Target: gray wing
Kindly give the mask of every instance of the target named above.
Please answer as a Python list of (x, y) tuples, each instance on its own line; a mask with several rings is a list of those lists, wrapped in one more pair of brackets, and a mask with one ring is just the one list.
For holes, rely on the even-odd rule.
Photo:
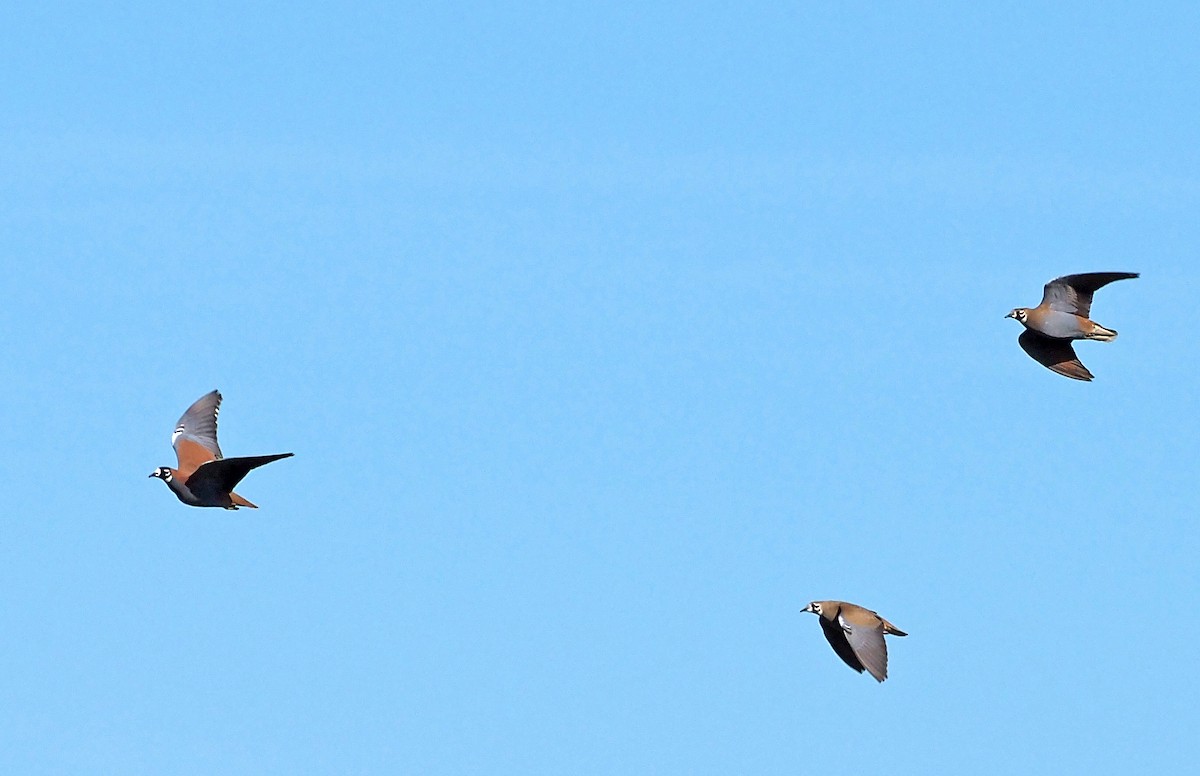
[(1064, 276), (1051, 281), (1045, 285), (1042, 305), (1048, 305), (1050, 309), (1082, 316), (1089, 317), (1094, 291), (1112, 282), (1139, 277), (1139, 273), (1112, 272), (1086, 273)]
[(1076, 380), (1091, 381), (1093, 376), (1077, 357), (1070, 340), (1050, 338), (1028, 329), (1019, 336), (1018, 342), (1027, 354), (1044, 366), (1059, 374)]
[(207, 461), (218, 460), (223, 457), (217, 441), (217, 423), (219, 408), (222, 398), (219, 392), (215, 390), (195, 401), (180, 418), (172, 435), (172, 444), (177, 454), (180, 472), (186, 476)]
[(884, 629), (881, 621), (875, 628), (854, 625), (840, 615), (838, 621), (855, 656), (861, 664), (877, 681), (882, 682), (887, 678), (887, 650), (884, 638)]

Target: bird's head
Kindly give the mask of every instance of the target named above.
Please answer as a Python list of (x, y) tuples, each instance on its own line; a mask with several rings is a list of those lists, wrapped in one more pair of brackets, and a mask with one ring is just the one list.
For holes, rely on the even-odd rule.
[(163, 480), (166, 482), (170, 482), (173, 477), (172, 470), (168, 467), (159, 467), (148, 476), (151, 478), (158, 478)]
[(1028, 308), (1015, 308), (1008, 313), (1005, 317), (1008, 318), (1012, 318), (1023, 324), (1027, 324), (1028, 312)]
[(809, 612), (821, 616), (822, 612), (821, 602), (811, 602), (801, 611), (805, 612)]

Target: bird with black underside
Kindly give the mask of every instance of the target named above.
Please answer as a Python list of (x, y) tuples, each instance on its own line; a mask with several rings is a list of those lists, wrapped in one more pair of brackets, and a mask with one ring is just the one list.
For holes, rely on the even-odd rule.
[(234, 492), (233, 488), (253, 469), (283, 458), (291, 457), (294, 453), (232, 458), (223, 457), (217, 439), (217, 419), (222, 396), (215, 390), (195, 401), (180, 418), (172, 435), (172, 443), (177, 456), (177, 468), (160, 467), (148, 476), (163, 480), (180, 501), (189, 506), (204, 507), (217, 507), (234, 510), (240, 507), (257, 508), (257, 506)]
[(1119, 272), (1099, 272), (1068, 275), (1054, 279), (1045, 285), (1042, 301), (1035, 308), (1015, 308), (1006, 315), (1023, 324), (1025, 328), (1017, 342), (1033, 359), (1054, 372), (1076, 380), (1091, 381), (1094, 376), (1077, 357), (1072, 341), (1087, 339), (1107, 342), (1116, 338), (1118, 333), (1091, 320), (1090, 315), (1094, 291), (1115, 281), (1139, 277), (1139, 273)]
[(865, 670), (879, 682), (883, 682), (887, 677), (888, 657), (884, 635), (892, 635), (902, 637), (908, 635), (874, 612), (863, 607), (843, 601), (830, 600), (810, 602), (802, 611), (816, 614), (825, 636), (837, 655), (850, 667), (861, 674)]

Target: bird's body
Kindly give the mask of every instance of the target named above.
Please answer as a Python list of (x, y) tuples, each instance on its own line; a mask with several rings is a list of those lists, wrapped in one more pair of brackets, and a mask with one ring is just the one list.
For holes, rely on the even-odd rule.
[[(234, 509), (241, 507), (257, 508), (258, 507), (230, 489), (252, 469), (280, 459), (290, 457), (291, 453), (263, 456), (221, 459), (205, 463), (188, 477), (183, 477), (177, 470), (166, 467), (166, 474), (156, 473), (152, 475), (163, 479), (180, 501), (190, 506), (211, 507)], [(225, 484), (232, 479), (232, 484)]]
[(1088, 339), (1107, 342), (1117, 338), (1117, 332), (1089, 319), (1093, 293), (1100, 288), (1115, 281), (1139, 277), (1138, 273), (1116, 272), (1078, 274), (1060, 277), (1045, 284), (1042, 302), (1036, 308), (1015, 308), (1005, 317), (1013, 317), (1025, 327), (1017, 342), (1033, 358), (1056, 373), (1078, 380), (1090, 381), (1094, 376), (1077, 358), (1072, 344), (1074, 340)]
[(1116, 338), (1117, 332), (1106, 328), (1085, 317), (1066, 312), (1050, 309), (1033, 308), (1029, 310), (1025, 325), (1030, 329), (1050, 338), (1071, 340), (1080, 339), (1098, 339), (1104, 341), (1109, 341)]
[(860, 673), (866, 670), (880, 683), (887, 678), (887, 651), (884, 635), (904, 636), (908, 635), (873, 611), (848, 602), (830, 600), (811, 602), (803, 611), (817, 614), (825, 637), (839, 657), (854, 670)]
[(255, 504), (233, 492), (233, 488), (253, 469), (279, 459), (290, 457), (292, 453), (234, 458), (223, 458), (217, 439), (217, 417), (222, 396), (215, 390), (197, 400), (178, 421), (172, 439), (178, 461), (178, 468), (160, 467), (149, 476), (163, 480), (182, 503), (190, 506), (235, 509), (240, 507), (257, 508)]

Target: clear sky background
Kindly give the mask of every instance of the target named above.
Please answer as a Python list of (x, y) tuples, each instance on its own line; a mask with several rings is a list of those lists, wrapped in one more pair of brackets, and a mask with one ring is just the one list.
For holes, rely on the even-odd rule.
[[(1200, 9), (1193, 3), (555, 3), (317, 4), (8, 3), (0, 16), (0, 314), (3, 342), (0, 569), (0, 771), (15, 774), (785, 774), (867, 769), (897, 774), (1186, 773), (1200, 757), (1196, 481), (1200, 437), (1195, 309), (1200, 266)], [(239, 489), (259, 511), (187, 509), (147, 473), (174, 460), (169, 434), (183, 409), (213, 387), (224, 393), (220, 440), (227, 455), (297, 454), (251, 474)], [(1020, 351), (1010, 308), (1036, 305), (1049, 278), (1098, 269), (1144, 273), (1098, 292), (1093, 316), (1121, 338), (1077, 348), (1098, 379), (1089, 385), (1054, 376)], [(842, 665), (802, 606), (829, 597), (872, 607), (912, 635), (890, 640), (891, 678), (882, 686)]]

